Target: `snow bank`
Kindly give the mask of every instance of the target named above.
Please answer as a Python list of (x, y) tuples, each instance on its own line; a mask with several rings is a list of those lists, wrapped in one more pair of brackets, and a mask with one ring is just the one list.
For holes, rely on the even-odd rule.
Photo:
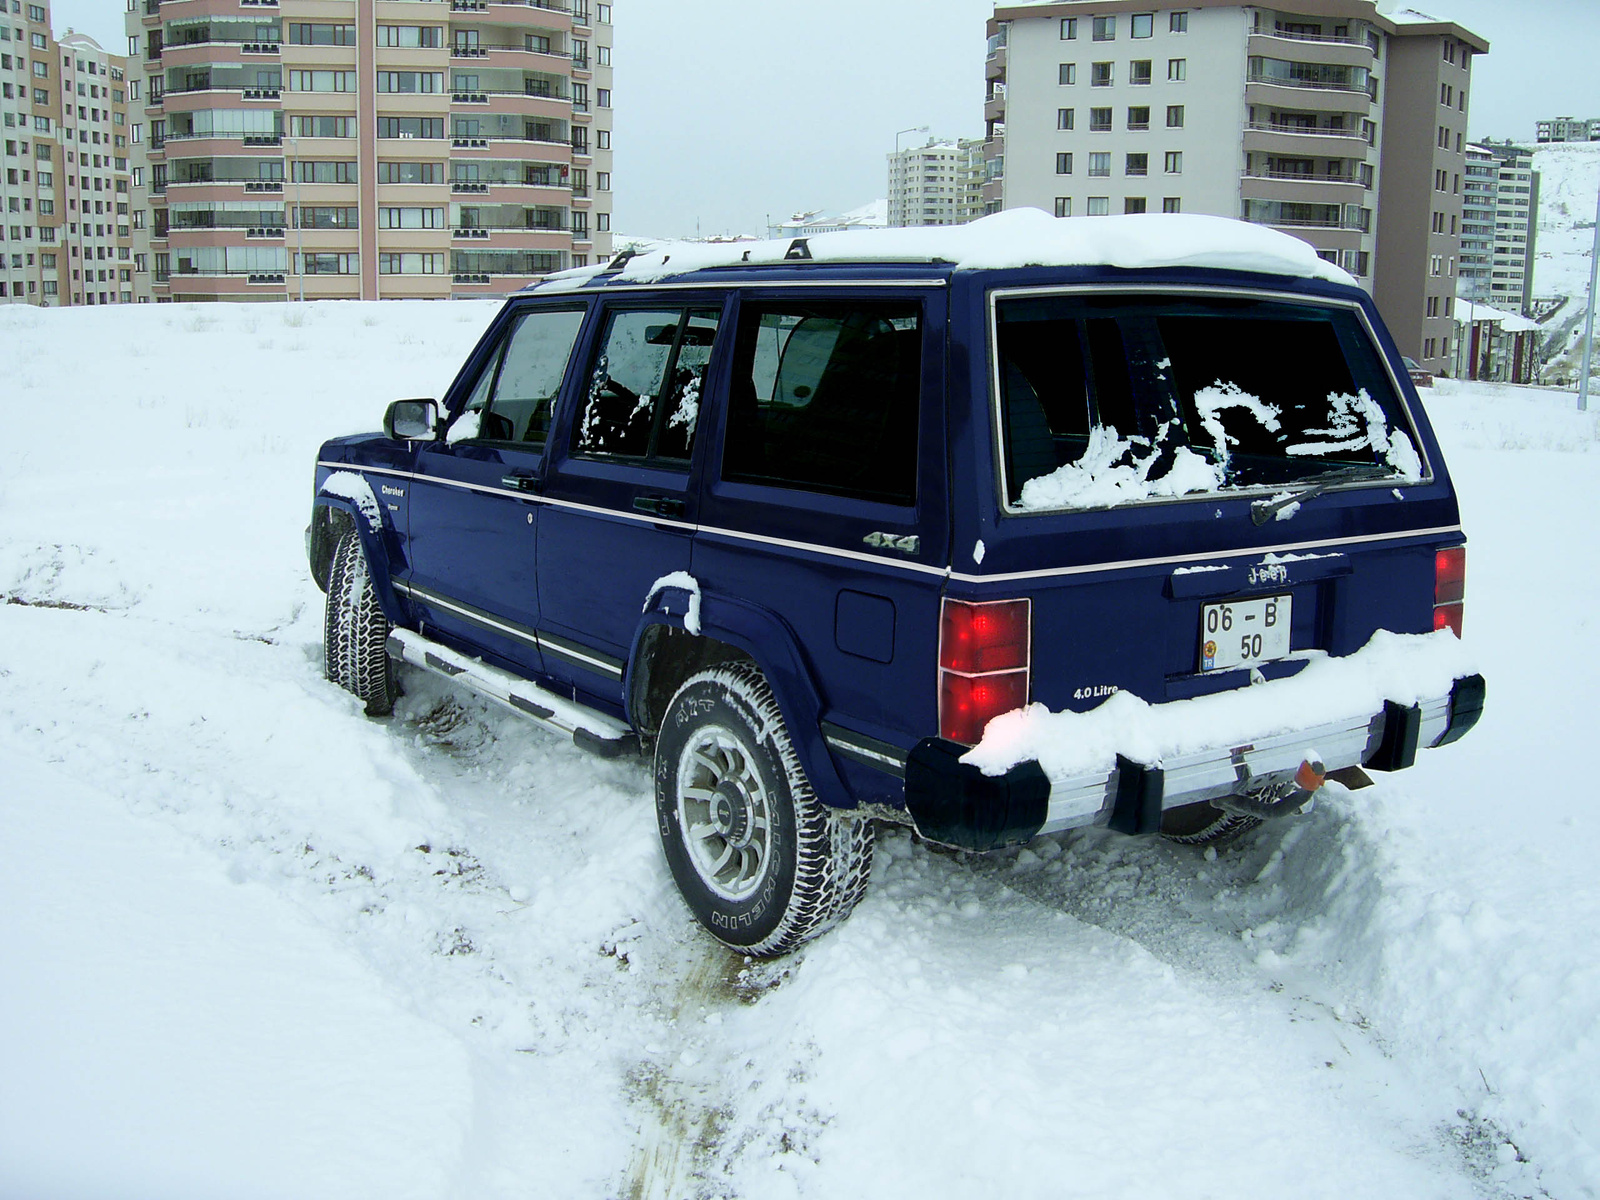
[[(1264, 227), (1212, 216), (1181, 214), (1151, 214), (1059, 220), (1037, 209), (1016, 209), (998, 213), (959, 227), (852, 231), (812, 236), (807, 244), (814, 262), (943, 261), (965, 270), (1034, 266), (1106, 266), (1132, 269), (1188, 267), (1221, 269), (1324, 280), (1354, 286), (1353, 277), (1318, 257), (1306, 242)], [(616, 277), (634, 283), (653, 282), (702, 269), (740, 264), (777, 265), (785, 260), (792, 238), (739, 244), (658, 243), (628, 261)], [(604, 268), (584, 268), (557, 276), (531, 290), (556, 291), (581, 287)]]
[(1052, 712), (1040, 703), (991, 719), (981, 742), (962, 758), (990, 775), (1000, 775), (1019, 763), (1036, 760), (1050, 778), (1060, 778), (1113, 769), (1118, 754), (1137, 762), (1158, 766), (1166, 758), (1292, 732), (1337, 720), (1382, 712), (1385, 700), (1403, 704), (1448, 695), (1454, 679), (1473, 672), (1472, 659), (1449, 632), (1410, 636), (1378, 632), (1361, 652), (1340, 659), (1314, 653), (1305, 667), (1294, 676), (1212, 696), (1153, 705), (1128, 692), (1118, 692), (1089, 712)]

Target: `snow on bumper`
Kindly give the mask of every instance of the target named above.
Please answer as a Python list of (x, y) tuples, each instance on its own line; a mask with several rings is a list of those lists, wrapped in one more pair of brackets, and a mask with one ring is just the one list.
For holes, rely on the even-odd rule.
[(1121, 692), (1087, 713), (1051, 712), (1039, 703), (992, 720), (981, 743), (958, 757), (956, 746), (922, 744), (907, 766), (907, 805), (922, 834), (935, 840), (979, 850), (1081, 825), (1108, 824), (1127, 833), (1154, 832), (1162, 811), (1239, 792), (1245, 780), (1285, 779), (1306, 759), (1321, 760), (1329, 770), (1361, 765), (1392, 771), (1410, 765), (1418, 748), (1444, 744), (1466, 733), (1482, 710), (1484, 686), (1457, 639), (1449, 632), (1411, 636), (1378, 632), (1363, 650), (1341, 659), (1315, 653), (1294, 677), (1195, 699), (1153, 705)]

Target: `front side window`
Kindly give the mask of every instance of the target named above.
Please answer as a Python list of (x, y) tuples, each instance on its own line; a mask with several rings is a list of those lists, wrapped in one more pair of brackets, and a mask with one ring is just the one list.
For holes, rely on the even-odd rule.
[(684, 463), (690, 458), (704, 380), (720, 317), (718, 309), (677, 310), (652, 309), (611, 311), (575, 427), (573, 453), (578, 456)]
[(447, 441), (481, 440), (509, 443), (536, 450), (547, 441), (551, 413), (584, 317), (583, 308), (534, 311), (523, 316), (486, 366), (468, 398), (448, 430)]
[(921, 306), (902, 302), (860, 302), (745, 306), (740, 319), (722, 474), (724, 479), (906, 505), (915, 503), (920, 386)]
[(997, 303), (997, 346), (1008, 502), (1024, 510), (1101, 507), (1128, 501), (1300, 483), (1322, 477), (1419, 479), (1423, 471), (1410, 428), (1378, 353), (1353, 310), (1260, 298), (1055, 295), (1004, 299)]

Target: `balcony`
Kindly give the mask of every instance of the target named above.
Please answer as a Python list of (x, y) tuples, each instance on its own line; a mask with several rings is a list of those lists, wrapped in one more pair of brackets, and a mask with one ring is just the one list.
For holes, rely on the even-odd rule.
[(1360, 94), (1370, 99), (1368, 89), (1349, 81), (1303, 79), (1273, 76), (1262, 72), (1249, 72), (1246, 77), (1246, 83), (1250, 84), (1320, 91), (1334, 91)]
[(1324, 127), (1313, 127), (1265, 122), (1250, 122), (1244, 127), (1248, 130), (1300, 136), (1355, 139), (1365, 141), (1365, 134), (1357, 129), (1351, 129)]
[(1360, 185), (1363, 181), (1353, 173), (1301, 172), (1274, 170), (1259, 168), (1247, 168), (1243, 173), (1243, 178), (1313, 183), (1327, 183)]

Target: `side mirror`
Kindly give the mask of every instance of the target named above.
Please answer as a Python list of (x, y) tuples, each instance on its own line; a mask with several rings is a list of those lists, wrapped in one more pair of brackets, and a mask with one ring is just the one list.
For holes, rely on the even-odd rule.
[(439, 417), (437, 403), (432, 399), (395, 400), (388, 407), (383, 418), (383, 431), (386, 437), (396, 440), (432, 440), (436, 435)]

